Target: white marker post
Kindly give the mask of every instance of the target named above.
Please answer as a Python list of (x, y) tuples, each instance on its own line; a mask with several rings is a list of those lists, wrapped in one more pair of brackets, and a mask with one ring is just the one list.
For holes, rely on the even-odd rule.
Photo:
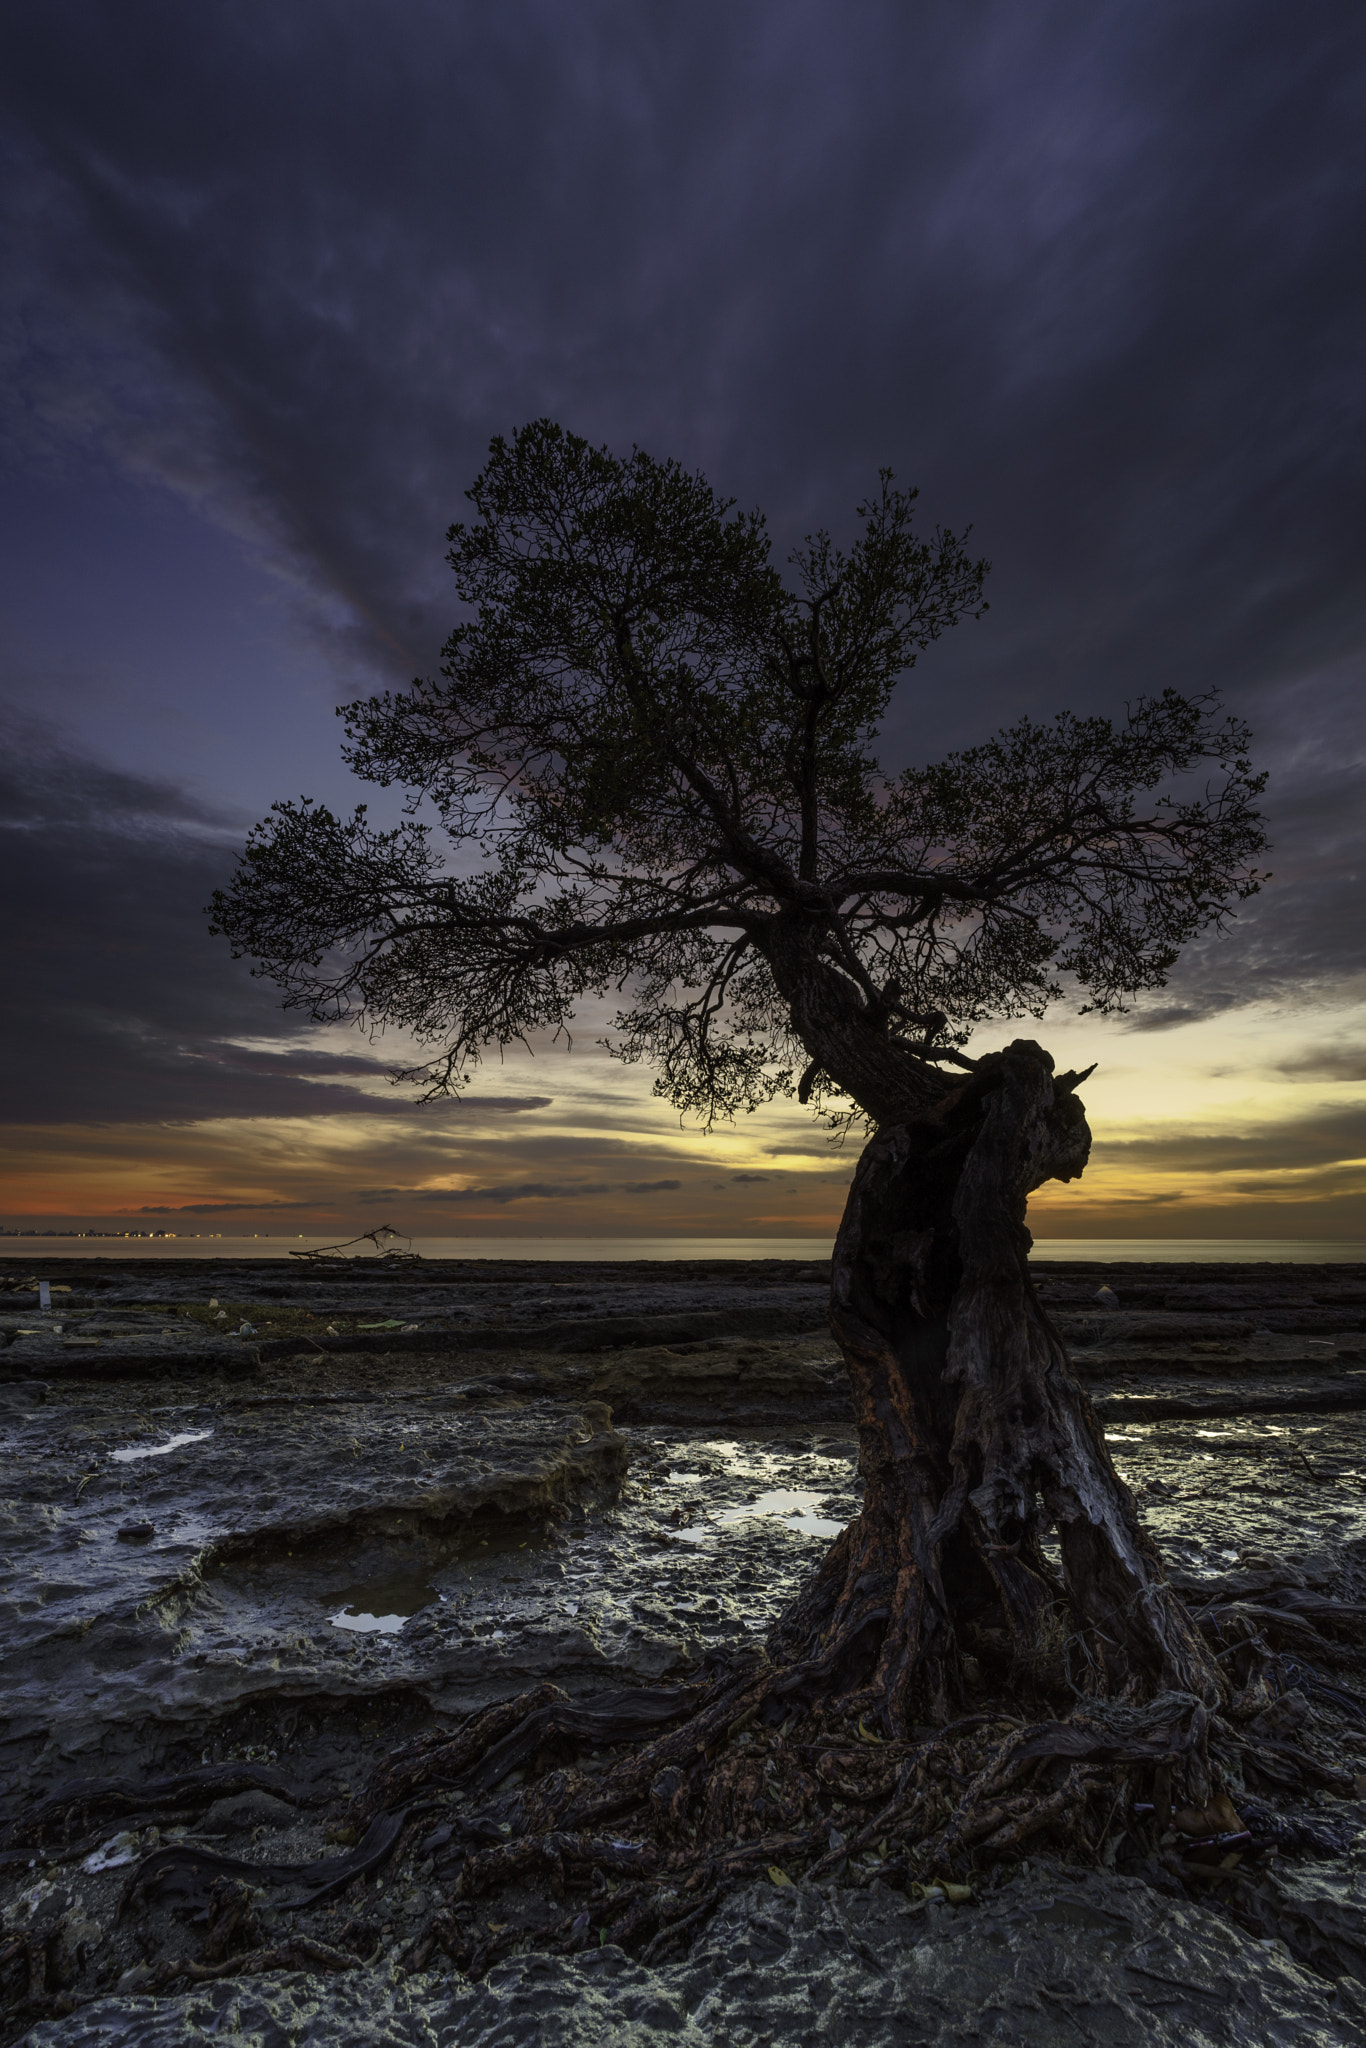
[(51, 1311), (51, 1288), (50, 1283), (44, 1281), (39, 1283), (39, 1293), (40, 1309), (44, 1311)]

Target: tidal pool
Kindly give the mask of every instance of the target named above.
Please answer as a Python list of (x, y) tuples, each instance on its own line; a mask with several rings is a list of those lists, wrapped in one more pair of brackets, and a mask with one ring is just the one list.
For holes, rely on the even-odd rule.
[(133, 1446), (113, 1451), (110, 1455), (113, 1462), (128, 1463), (150, 1457), (163, 1456), (187, 1444), (203, 1441), (215, 1433), (210, 1429), (175, 1434), (162, 1444)]
[[(766, 1520), (781, 1522), (784, 1532), (829, 1539), (839, 1534), (850, 1517), (846, 1512), (837, 1519), (818, 1511), (827, 1504), (830, 1490), (786, 1484), (763, 1486), (765, 1478), (796, 1478), (796, 1469), (814, 1462), (827, 1468), (837, 1489), (848, 1484), (848, 1458), (829, 1460), (813, 1454), (808, 1443), (786, 1445), (780, 1450), (732, 1440), (713, 1440), (696, 1446), (706, 1454), (706, 1470), (670, 1468), (655, 1479), (668, 1487), (706, 1487), (707, 1499), (694, 1498), (686, 1508), (699, 1519), (671, 1529), (673, 1540), (696, 1547), (742, 1523)], [(720, 1505), (728, 1492), (732, 1495), (731, 1505)], [(749, 1488), (757, 1483), (763, 1490), (750, 1495)], [(736, 1491), (743, 1492), (739, 1502), (732, 1498)]]
[(788, 1530), (795, 1529), (806, 1535), (830, 1538), (836, 1537), (847, 1524), (821, 1515), (815, 1511), (825, 1502), (823, 1494), (803, 1489), (775, 1488), (764, 1493), (754, 1500), (723, 1511), (718, 1520), (725, 1525), (765, 1516), (781, 1518)]
[(399, 1571), (361, 1583), (344, 1590), (340, 1596), (340, 1606), (330, 1616), (332, 1626), (358, 1633), (397, 1634), (414, 1615), (444, 1598), (430, 1582), (425, 1573)]

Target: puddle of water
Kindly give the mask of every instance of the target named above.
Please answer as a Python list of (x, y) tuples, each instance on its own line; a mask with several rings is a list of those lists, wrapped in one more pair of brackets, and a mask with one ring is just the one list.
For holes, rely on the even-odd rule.
[(743, 1521), (765, 1517), (781, 1519), (788, 1530), (819, 1537), (832, 1538), (840, 1533), (845, 1523), (816, 1514), (815, 1510), (823, 1496), (816, 1492), (798, 1489), (774, 1489), (759, 1496), (753, 1501), (722, 1511), (713, 1522), (677, 1528), (671, 1532), (676, 1540), (699, 1546), (716, 1533), (719, 1527), (732, 1526)]
[(417, 1612), (443, 1599), (422, 1573), (393, 1573), (346, 1589), (341, 1596), (341, 1607), (330, 1615), (331, 1626), (358, 1633), (397, 1634)]
[(374, 1633), (384, 1635), (397, 1634), (403, 1627), (407, 1618), (393, 1613), (375, 1614), (368, 1611), (352, 1612), (344, 1610), (330, 1617), (332, 1627), (359, 1633)]
[(781, 1517), (787, 1526), (811, 1535), (833, 1537), (841, 1533), (844, 1523), (820, 1516), (814, 1512), (823, 1495), (808, 1490), (779, 1488), (767, 1492), (739, 1507), (723, 1511), (719, 1519), (724, 1525), (763, 1516)]
[(207, 1439), (215, 1433), (210, 1429), (200, 1431), (178, 1433), (160, 1445), (128, 1447), (110, 1453), (113, 1462), (127, 1463), (144, 1458), (165, 1455), (187, 1444)]

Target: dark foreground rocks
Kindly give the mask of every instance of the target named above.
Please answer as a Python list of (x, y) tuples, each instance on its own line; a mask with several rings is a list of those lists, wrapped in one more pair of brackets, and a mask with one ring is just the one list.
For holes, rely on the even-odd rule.
[[(512, 1352), (549, 1361), (591, 1358), (600, 1381), (611, 1353), (654, 1350), (656, 1377), (664, 1356), (679, 1357), (745, 1338), (761, 1341), (824, 1333), (829, 1267), (791, 1261), (661, 1261), (575, 1265), (464, 1260), (397, 1263), (378, 1257), (321, 1262), (101, 1259), (44, 1261), (41, 1275), (14, 1260), (0, 1259), (0, 1386), (56, 1379), (249, 1378), (283, 1357), (318, 1367), (353, 1354), (494, 1358)], [(1108, 1382), (1166, 1374), (1207, 1378), (1323, 1378), (1354, 1359), (1366, 1375), (1366, 1268), (1338, 1265), (1085, 1266), (1037, 1259), (1040, 1291), (1083, 1376)], [(813, 1382), (801, 1390), (809, 1401), (832, 1391)], [(48, 1282), (51, 1307), (40, 1309), (38, 1279)], [(755, 1384), (758, 1397), (778, 1398), (780, 1388)], [(1361, 1391), (1338, 1381), (1339, 1400)]]
[[(394, 1747), (546, 1679), (580, 1699), (658, 1680), (687, 1683), (756, 1644), (859, 1501), (854, 1444), (813, 1268), (525, 1269), (311, 1272), (271, 1263), (225, 1271), (52, 1261), (53, 1311), (0, 1295), (0, 1645), (5, 1657), (0, 1749), (0, 2041), (71, 2042), (624, 2042), (670, 2032), (684, 2040), (1353, 2041), (1366, 2038), (1362, 1863), (1366, 1847), (1366, 1680), (1325, 1601), (1366, 1602), (1366, 1275), (1343, 1268), (1232, 1272), (1043, 1269), (1119, 1463), (1191, 1603), (1264, 1629), (1280, 1649), (1285, 1693), (1272, 1710), (1324, 1760), (1320, 1784), (1246, 1786), (1260, 1835), (1209, 1874), (1134, 1838), (1109, 1871), (1037, 1860), (958, 1903), (920, 1899), (883, 1875), (876, 1848), (829, 1883), (764, 1881), (699, 1922), (686, 1957), (512, 1953), (472, 1983), (456, 1964), (533, 1901), (473, 1902), (455, 1956), (432, 1937), (451, 1899), (432, 1817), (377, 1844), (354, 1825), (355, 1796)], [(177, 1843), (247, 1863), (211, 1908), (173, 1889), (125, 1899), (129, 1878)], [(272, 1868), (342, 1873), (317, 1903)], [(1295, 1678), (1298, 1641), (1332, 1684)], [(582, 1743), (574, 1764), (591, 1774), (612, 1760)]]
[(286, 2043), (387, 2048), (652, 2048), (663, 2039), (695, 2048), (815, 2041), (866, 2048), (954, 2048), (974, 2040), (1069, 2048), (1079, 2041), (1126, 2048), (1145, 2042), (1179, 2047), (1346, 2048), (1366, 2037), (1366, 1989), (1350, 1977), (1329, 1982), (1296, 1964), (1278, 1941), (1260, 1942), (1230, 1922), (1135, 1881), (1097, 1873), (1081, 1877), (1043, 1863), (970, 1905), (912, 1900), (887, 1890), (761, 1885), (725, 1901), (684, 1962), (651, 1967), (610, 1946), (576, 1956), (527, 1955), (499, 1964), (480, 1982), (379, 1968), (213, 1982), (171, 1997), (118, 1996), (32, 2029), (31, 2048), (196, 2048), (199, 2043), (270, 2048)]
[[(102, 1259), (47, 1262), (40, 1275), (0, 1259), (0, 1382), (14, 1378), (243, 1377), (268, 1361), (295, 1355), (322, 1360), (354, 1354), (487, 1354), (528, 1349), (565, 1356), (631, 1347), (695, 1344), (722, 1337), (790, 1335), (824, 1330), (828, 1270), (784, 1261), (647, 1262), (605, 1266), (438, 1260), (410, 1266), (383, 1258), (308, 1262), (276, 1261), (147, 1260), (128, 1263)], [(38, 1280), (47, 1281), (52, 1307), (41, 1310)]]
[[(10, 1456), (3, 1573), (7, 1674), (0, 1756), (57, 1740), (68, 1758), (151, 1719), (180, 1725), (266, 1694), (276, 1698), (355, 1684), (362, 1634), (332, 1626), (329, 1618), (396, 1576), (416, 1581), (456, 1555), (521, 1548), (618, 1491), (630, 1454), (601, 1406), (456, 1391), (387, 1402), (267, 1400), (136, 1413), (94, 1399), (11, 1413), (6, 1431)], [(428, 1679), (440, 1676), (441, 1649), (428, 1643)], [(407, 1609), (407, 1584), (384, 1594)]]

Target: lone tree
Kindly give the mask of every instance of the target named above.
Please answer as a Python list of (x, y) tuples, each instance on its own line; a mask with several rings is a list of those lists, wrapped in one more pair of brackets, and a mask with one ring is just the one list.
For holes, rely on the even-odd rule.
[[(879, 768), (872, 745), (894, 688), (943, 631), (982, 612), (986, 563), (970, 558), (963, 533), (915, 530), (914, 497), (884, 472), (847, 553), (819, 532), (778, 572), (764, 524), (675, 463), (612, 455), (542, 420), (493, 445), (448, 553), (465, 613), (445, 646), (441, 678), (350, 706), (348, 761), (362, 777), (412, 792), (405, 822), (387, 831), (307, 801), (280, 804), (252, 836), (231, 889), (215, 900), (216, 928), (317, 1019), (377, 1018), (413, 1031), (434, 1056), (412, 1075), (432, 1094), (458, 1090), (486, 1049), (568, 1027), (582, 998), (618, 997), (613, 1051), (656, 1068), (656, 1092), (708, 1122), (786, 1094), (869, 1129), (835, 1249), (830, 1322), (847, 1364), (859, 1435), (864, 1507), (772, 1632), (762, 1670), (731, 1678), (721, 1708), (652, 1745), (614, 1803), (547, 1793), (532, 1818), (561, 1830), (653, 1792), (660, 1827), (705, 1793), (697, 1771), (740, 1769), (716, 1755), (717, 1731), (740, 1717), (825, 1731), (821, 1741), (912, 1754), (912, 1732), (1003, 1701), (1126, 1706), (1182, 1695), (1166, 1750), (1187, 1750), (1231, 1683), (1175, 1594), (1029, 1276), (1025, 1202), (1035, 1187), (1082, 1173), (1091, 1140), (1077, 1086), (1032, 1039), (969, 1057), (971, 1029), (990, 1019), (1038, 1015), (1070, 991), (1101, 1015), (1163, 982), (1181, 947), (1257, 888), (1253, 863), (1264, 843), (1246, 730), (1214, 701), (1163, 690), (1123, 716), (1023, 720), (975, 749), (896, 775)], [(969, 1841), (1022, 1833), (984, 1783)], [(688, 1790), (650, 1779), (674, 1756)], [(1023, 1807), (1061, 1812), (1055, 1787)]]

